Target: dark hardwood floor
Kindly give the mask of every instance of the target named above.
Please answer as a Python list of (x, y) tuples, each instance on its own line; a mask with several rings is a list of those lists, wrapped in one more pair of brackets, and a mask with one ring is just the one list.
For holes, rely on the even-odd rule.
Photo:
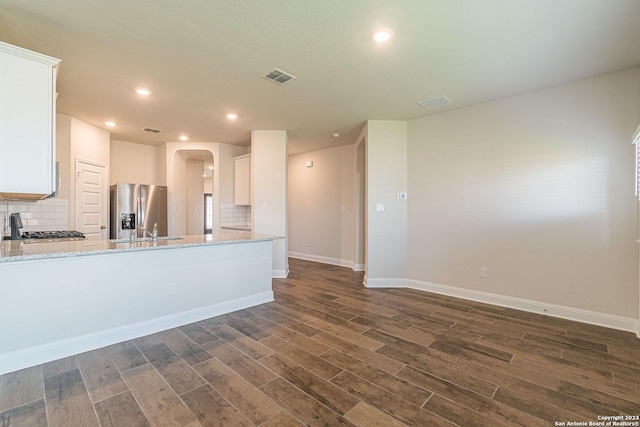
[(412, 290), (363, 288), (362, 274), (344, 268), (292, 259), (290, 278), (273, 280), (276, 301), (9, 374), (0, 377), (0, 427), (79, 426), (288, 426), (311, 425), (336, 426), (448, 426), (553, 426), (557, 422), (598, 421), (598, 416), (640, 415), (640, 340), (633, 334)]

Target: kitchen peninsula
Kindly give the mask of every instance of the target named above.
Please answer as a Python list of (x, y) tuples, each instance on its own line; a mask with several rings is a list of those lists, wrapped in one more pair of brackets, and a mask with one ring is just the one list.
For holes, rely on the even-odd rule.
[(30, 243), (19, 241), (5, 241), (0, 244), (0, 288), (2, 336), (0, 340), (0, 374), (68, 356), (273, 300), (272, 283), (272, 241), (280, 237), (246, 232), (227, 232), (213, 235), (186, 236), (169, 240), (117, 243), (101, 240)]

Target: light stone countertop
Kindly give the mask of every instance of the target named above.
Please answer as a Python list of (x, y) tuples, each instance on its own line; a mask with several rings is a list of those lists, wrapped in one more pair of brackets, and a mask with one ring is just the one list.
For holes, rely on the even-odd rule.
[(277, 240), (284, 237), (240, 231), (234, 232), (225, 231), (224, 233), (203, 235), (186, 235), (174, 240), (159, 240), (155, 243), (150, 241), (118, 243), (111, 243), (107, 240), (85, 240), (50, 242), (3, 241), (0, 245), (0, 263), (16, 261), (73, 257), (77, 256), (110, 254), (127, 252), (157, 250), (163, 250), (202, 246), (245, 243), (252, 242)]
[(247, 231), (250, 232), (251, 230), (251, 226), (247, 225), (227, 225), (219, 227), (225, 231), (229, 230), (243, 231)]

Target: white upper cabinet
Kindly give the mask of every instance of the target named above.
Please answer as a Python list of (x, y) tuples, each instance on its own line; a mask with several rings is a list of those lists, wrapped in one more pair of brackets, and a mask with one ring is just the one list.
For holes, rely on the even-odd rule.
[(234, 158), (235, 162), (235, 192), (234, 190), (235, 205), (240, 206), (248, 206), (251, 204), (250, 197), (250, 169), (251, 155), (248, 154), (240, 156)]
[(60, 60), (0, 42), (0, 163), (0, 197), (10, 198), (14, 197), (38, 199), (55, 191), (55, 122), (56, 68)]

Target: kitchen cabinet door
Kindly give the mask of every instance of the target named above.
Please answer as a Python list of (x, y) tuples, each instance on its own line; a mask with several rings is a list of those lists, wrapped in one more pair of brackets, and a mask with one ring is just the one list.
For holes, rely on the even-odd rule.
[(2, 163), (0, 170), (0, 193), (7, 197), (14, 193), (44, 196), (55, 191), (55, 95), (56, 91), (55, 76), (55, 67), (60, 61), (56, 59), (0, 42), (0, 159)]
[(251, 204), (250, 197), (250, 168), (251, 154), (235, 157), (235, 192), (234, 190), (235, 205), (240, 206), (248, 206)]

